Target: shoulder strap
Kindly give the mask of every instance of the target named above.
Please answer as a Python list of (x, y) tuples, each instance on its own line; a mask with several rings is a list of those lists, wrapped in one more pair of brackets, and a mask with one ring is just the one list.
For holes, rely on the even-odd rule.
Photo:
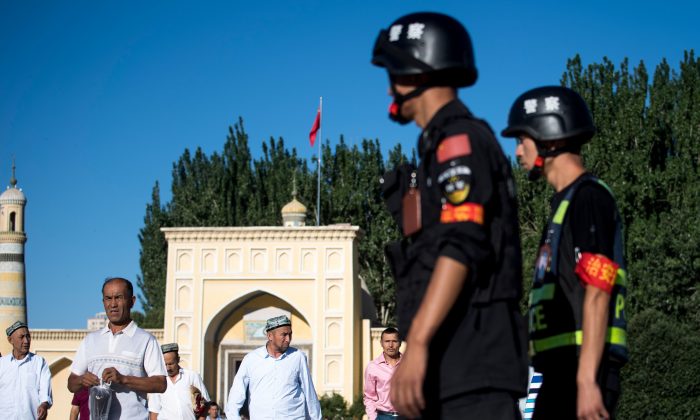
[[(577, 179), (571, 187), (570, 187), (555, 211), (548, 224), (546, 241), (550, 246), (552, 251), (550, 269), (553, 274), (557, 274), (558, 266), (558, 253), (563, 227), (563, 223), (567, 214), (569, 206), (580, 186), (587, 182), (599, 182), (598, 178), (591, 174), (587, 173)], [(608, 190), (610, 189), (606, 186)]]

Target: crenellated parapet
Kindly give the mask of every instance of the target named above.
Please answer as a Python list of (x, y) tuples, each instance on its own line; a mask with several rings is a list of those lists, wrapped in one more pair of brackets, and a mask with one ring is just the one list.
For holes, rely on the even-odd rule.
[(284, 227), (222, 227), (200, 228), (162, 228), (168, 243), (183, 242), (194, 242), (209, 241), (218, 242), (241, 241), (320, 241), (349, 240), (361, 238), (362, 232), (359, 227), (347, 225), (334, 225), (319, 227), (296, 227), (292, 229)]

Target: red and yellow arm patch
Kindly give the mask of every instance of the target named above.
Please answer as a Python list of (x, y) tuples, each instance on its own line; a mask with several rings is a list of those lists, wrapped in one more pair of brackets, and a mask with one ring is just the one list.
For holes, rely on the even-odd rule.
[(575, 272), (583, 283), (592, 285), (610, 294), (614, 285), (619, 265), (602, 254), (582, 253), (580, 258), (575, 268)]
[(484, 213), (482, 205), (468, 202), (456, 206), (448, 203), (443, 204), (440, 219), (441, 223), (468, 222), (473, 222), (483, 226), (484, 220)]
[(458, 134), (446, 138), (442, 140), (437, 148), (436, 153), (438, 163), (443, 163), (447, 161), (461, 156), (465, 156), (471, 154), (471, 146), (469, 136), (466, 134)]

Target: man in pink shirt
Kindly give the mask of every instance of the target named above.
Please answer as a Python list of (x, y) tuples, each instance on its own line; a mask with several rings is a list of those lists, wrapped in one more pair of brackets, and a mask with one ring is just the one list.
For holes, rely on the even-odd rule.
[(381, 345), (384, 352), (369, 363), (365, 371), (364, 392), (364, 403), (369, 420), (392, 420), (398, 418), (398, 415), (389, 399), (390, 387), (390, 382), (396, 368), (400, 362), (401, 356), (399, 349), (401, 344), (397, 328), (389, 327), (382, 332), (381, 337)]

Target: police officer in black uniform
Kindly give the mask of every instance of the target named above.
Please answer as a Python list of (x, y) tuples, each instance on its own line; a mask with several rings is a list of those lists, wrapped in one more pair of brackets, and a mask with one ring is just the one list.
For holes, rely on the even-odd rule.
[(619, 370), (627, 359), (626, 328), (624, 305), (627, 281), (623, 255), (622, 225), (613, 196), (606, 185), (586, 171), (580, 154), (582, 145), (591, 139), (595, 130), (590, 112), (584, 100), (573, 90), (557, 85), (530, 90), (517, 98), (511, 109), (507, 128), (502, 131), (503, 136), (519, 138), (516, 155), (533, 180), (543, 176), (555, 190), (551, 205), (551, 215), (542, 235), (530, 300), (530, 345), (535, 369), (544, 375), (535, 405), (534, 419), (596, 419), (612, 417), (619, 394)]
[(390, 119), (404, 124), (413, 121), (423, 130), (418, 141), (420, 165), (416, 168), (406, 164), (384, 176), (383, 189), (387, 205), (401, 226), (405, 239), (387, 246), (387, 252), (397, 284), (397, 312), (402, 339), (406, 340), (406, 353), (393, 377), (390, 398), (399, 413), (409, 418), (482, 419), (520, 419), (515, 399), (525, 395), (527, 378), (527, 355), (525, 325), (517, 307), (521, 292), (521, 260), (516, 205), (511, 168), (489, 126), (475, 117), (457, 97), (456, 88), (473, 85), (477, 77), (470, 38), (464, 27), (452, 17), (436, 13), (415, 13), (400, 18), (378, 35), (371, 63), (387, 69), (394, 100), (390, 108)]

